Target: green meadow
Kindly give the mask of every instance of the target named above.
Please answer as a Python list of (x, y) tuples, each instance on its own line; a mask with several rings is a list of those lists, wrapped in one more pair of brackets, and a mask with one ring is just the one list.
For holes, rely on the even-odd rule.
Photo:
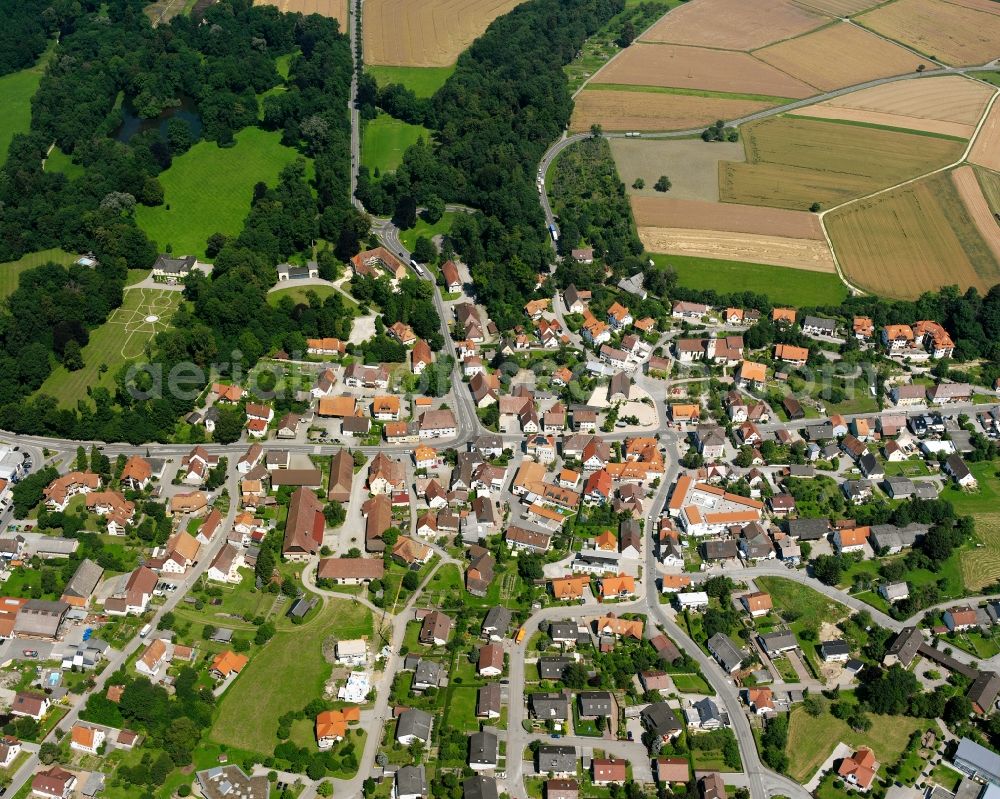
[(197, 143), (186, 153), (174, 159), (171, 167), (159, 176), (164, 189), (164, 204), (156, 207), (138, 206), (135, 213), (139, 225), (163, 252), (169, 243), (174, 254), (204, 257), (207, 237), (216, 232), (232, 235), (238, 234), (250, 209), (254, 185), (261, 181), (274, 186), (282, 169), (300, 156), (296, 151), (280, 143), (281, 134), (250, 127), (236, 134), (234, 147), (220, 148), (215, 142), (203, 141)]

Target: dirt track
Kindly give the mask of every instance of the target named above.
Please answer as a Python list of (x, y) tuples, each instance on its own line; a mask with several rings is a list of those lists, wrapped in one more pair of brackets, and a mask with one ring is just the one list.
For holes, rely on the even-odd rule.
[(718, 259), (768, 264), (818, 272), (831, 273), (835, 271), (832, 255), (825, 242), (812, 240), (742, 233), (729, 233), (716, 230), (694, 230), (686, 229), (639, 227), (638, 232), (643, 245), (652, 252), (695, 256)]

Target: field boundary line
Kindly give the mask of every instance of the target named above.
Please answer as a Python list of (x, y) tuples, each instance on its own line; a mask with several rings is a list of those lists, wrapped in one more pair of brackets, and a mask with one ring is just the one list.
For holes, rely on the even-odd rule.
[(825, 218), (827, 214), (898, 189), (938, 174), (952, 170), (965, 163), (1000, 93), (1000, 88), (994, 88), (994, 91), (987, 103), (961, 157), (953, 163), (941, 167), (926, 173), (861, 197), (849, 200), (818, 213), (821, 228), (830, 248), (838, 274), (844, 284), (854, 293), (861, 294), (867, 293), (855, 286), (846, 278), (839, 260), (831, 238), (828, 232)]

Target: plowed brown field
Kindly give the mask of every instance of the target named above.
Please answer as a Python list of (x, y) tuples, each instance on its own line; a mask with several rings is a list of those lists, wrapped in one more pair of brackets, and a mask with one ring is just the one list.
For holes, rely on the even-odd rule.
[(305, 14), (315, 14), (336, 19), (340, 22), (340, 28), (344, 32), (347, 21), (347, 0), (254, 0), (254, 5), (262, 5), (267, 4), (276, 6), (282, 12), (299, 12)]
[(924, 79), (901, 81), (858, 91), (794, 111), (798, 115), (858, 121), (957, 136), (967, 138), (971, 136), (993, 90), (981, 83), (958, 76), (944, 76)]
[(700, 230), (709, 229), (734, 233), (753, 233), (770, 236), (818, 240), (824, 239), (817, 215), (811, 213), (736, 204), (726, 204), (666, 197), (644, 197), (632, 196), (631, 203), (637, 227), (655, 227)]
[(600, 70), (592, 80), (596, 83), (637, 85), (708, 90), (722, 92), (757, 94), (790, 98), (805, 98), (817, 93), (812, 87), (745, 53), (666, 44), (646, 44), (638, 43), (631, 46)]
[(751, 3), (744, 0), (698, 0), (676, 8), (667, 15), (643, 37), (643, 41), (662, 42), (736, 50), (749, 50), (804, 33), (830, 21), (830, 17), (796, 4), (790, 0), (755, 0)]
[(375, 65), (408, 66), (448, 66), (455, 63), (459, 54), (481, 35), (492, 21), (520, 4), (524, 0), (366, 0), (364, 8), (364, 50), (366, 62)]
[(1000, 226), (992, 213), (971, 166), (962, 166), (952, 172), (951, 176), (958, 193), (979, 233), (995, 257), (1000, 263)]
[(988, 62), (1000, 56), (1000, 16), (942, 0), (896, 0), (856, 18), (859, 22), (873, 30), (951, 65), (973, 65)]
[(715, 229), (709, 230), (639, 227), (638, 234), (645, 248), (652, 252), (783, 266), (809, 271), (829, 273), (836, 270), (828, 245), (823, 241), (756, 234), (723, 232)]
[(686, 130), (708, 125), (719, 119), (736, 119), (770, 107), (771, 103), (715, 97), (688, 96), (657, 92), (594, 90), (587, 89), (577, 96), (570, 125), (571, 131), (587, 131), (593, 123), (601, 124), (607, 131), (655, 131)]
[(914, 72), (920, 64), (926, 69), (933, 69), (936, 65), (932, 62), (919, 58), (903, 48), (848, 23), (840, 23), (791, 40), (778, 43), (754, 52), (756, 57), (817, 88), (826, 91), (862, 83), (879, 78)]
[(975, 164), (986, 167), (995, 171), (1000, 171), (1000, 100), (994, 102), (970, 152), (969, 161)]
[(938, 290), (942, 285), (958, 284), (963, 290), (973, 286), (983, 291), (1000, 281), (1000, 266), (971, 220), (949, 175), (941, 173), (892, 191), (852, 204), (825, 217), (825, 224), (846, 277), (855, 285), (873, 293), (900, 298), (915, 298), (924, 292)]

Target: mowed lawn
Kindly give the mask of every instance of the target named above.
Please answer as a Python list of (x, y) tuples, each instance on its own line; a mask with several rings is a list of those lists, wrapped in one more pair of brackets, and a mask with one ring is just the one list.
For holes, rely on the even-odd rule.
[[(131, 289), (125, 292), (122, 306), (113, 311), (107, 322), (91, 332), (89, 341), (82, 351), (84, 367), (71, 373), (61, 365), (56, 366), (38, 391), (56, 397), (61, 406), (74, 408), (78, 400), (86, 400), (88, 387), (102, 385), (113, 390), (116, 372), (122, 364), (142, 358), (145, 346), (156, 333), (167, 328), (172, 314), (179, 307), (181, 292), (152, 289)], [(102, 373), (101, 365), (108, 367)]]
[(413, 228), (400, 231), (400, 241), (410, 252), (414, 249), (417, 238), (422, 236), (432, 239), (439, 234), (447, 234), (454, 220), (460, 212), (445, 212), (437, 223), (430, 224), (418, 216), (416, 224)]
[(366, 123), (364, 127), (361, 156), (363, 165), (373, 172), (376, 168), (382, 172), (393, 171), (401, 164), (404, 152), (421, 138), (427, 143), (430, 139), (430, 131), (422, 126), (412, 125), (393, 118), (385, 114), (379, 114), (376, 118)]
[(834, 717), (827, 709), (818, 716), (810, 716), (800, 704), (791, 710), (786, 752), (789, 758), (789, 776), (799, 782), (807, 782), (840, 741), (852, 747), (867, 746), (873, 749), (880, 763), (886, 766), (895, 762), (905, 749), (911, 734), (916, 730), (927, 726), (928, 721), (906, 716), (887, 716), (870, 714), (872, 725), (868, 732), (860, 733), (852, 730), (846, 721)]
[(164, 189), (164, 204), (156, 207), (136, 206), (136, 221), (156, 243), (161, 252), (170, 244), (174, 254), (204, 257), (207, 237), (216, 232), (232, 235), (238, 234), (249, 211), (255, 184), (262, 181), (274, 186), (282, 169), (298, 157), (298, 152), (279, 143), (281, 134), (250, 127), (236, 134), (236, 146), (221, 149), (215, 142), (200, 141), (186, 153), (174, 159), (171, 167), (159, 176)]
[(10, 144), (15, 134), (27, 132), (30, 128), (31, 112), (31, 99), (36, 91), (55, 46), (54, 41), (34, 66), (29, 68), (0, 77), (0, 95), (3, 99), (3, 113), (0, 117), (0, 167), (5, 163)]
[(972, 515), (975, 521), (975, 535), (981, 545), (961, 552), (961, 575), (967, 590), (976, 592), (1000, 580), (1000, 478), (995, 463), (982, 462), (969, 465), (977, 479), (979, 487), (974, 493), (959, 490), (950, 485), (941, 496), (952, 502), (958, 513)]
[(20, 274), (25, 271), (49, 262), (54, 262), (64, 265), (72, 264), (76, 260), (77, 256), (58, 248), (54, 248), (26, 254), (16, 261), (0, 263), (0, 299), (6, 298), (17, 289)]
[(400, 84), (414, 92), (417, 97), (425, 98), (433, 95), (446, 81), (455, 70), (455, 65), (444, 67), (419, 67), (379, 66), (371, 65), (366, 67), (366, 71), (372, 76), (380, 87), (395, 83)]
[(840, 304), (847, 296), (846, 288), (837, 275), (770, 265), (687, 256), (653, 254), (649, 255), (658, 265), (671, 267), (677, 274), (679, 285), (692, 289), (713, 290), (721, 294), (750, 291), (766, 295), (777, 304), (799, 307)]
[[(313, 292), (322, 300), (338, 291), (333, 286), (315, 285), (311, 286), (294, 286), (267, 293), (267, 300), (268, 304), (276, 307), (282, 298), (286, 296), (290, 297), (296, 304), (303, 303), (308, 303), (308, 293)], [(348, 298), (342, 297), (347, 302)]]
[(278, 632), (264, 647), (251, 656), (249, 664), (223, 696), (210, 736), (215, 742), (263, 754), (270, 754), (277, 743), (278, 718), (287, 711), (301, 709), (311, 700), (322, 696), (323, 687), (331, 672), (331, 666), (322, 655), (323, 640), (331, 636), (348, 639), (372, 635), (372, 615), (366, 607), (352, 602), (328, 599), (324, 608), (311, 620), (302, 625)]

